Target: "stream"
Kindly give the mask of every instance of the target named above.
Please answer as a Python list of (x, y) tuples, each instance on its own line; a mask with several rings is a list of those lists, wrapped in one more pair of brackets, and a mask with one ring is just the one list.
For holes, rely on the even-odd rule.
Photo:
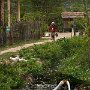
[[(28, 84), (25, 88), (21, 89), (18, 90), (52, 90), (58, 85), (54, 84), (53, 85), (51, 84), (45, 84), (47, 85), (40, 84), (36, 84), (33, 86), (28, 86)], [(90, 90), (90, 86), (85, 86), (87, 87), (80, 85), (82, 86), (79, 86), (75, 88), (72, 89), (72, 88), (69, 90)], [(58, 90), (68, 90), (67, 87), (68, 86), (62, 86), (57, 89)], [(16, 88), (15, 90), (17, 90)]]
[[(54, 84), (55, 85), (47, 84), (45, 85), (41, 84), (35, 84), (35, 85), (31, 87), (27, 86), (21, 90), (52, 90), (58, 85)], [(64, 90), (64, 87), (62, 87), (57, 90)], [(65, 90), (67, 90), (66, 88)]]

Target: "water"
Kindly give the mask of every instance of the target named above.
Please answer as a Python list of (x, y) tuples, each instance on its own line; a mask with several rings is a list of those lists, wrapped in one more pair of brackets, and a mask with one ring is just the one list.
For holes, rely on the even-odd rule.
[(44, 84), (36, 84), (33, 86), (28, 86), (28, 85), (24, 88), (21, 90), (52, 90), (58, 85), (54, 84), (55, 85), (48, 84), (42, 85)]
[[(21, 90), (52, 90), (58, 85), (54, 84), (52, 85), (50, 84), (42, 85), (44, 84), (35, 84), (34, 86), (30, 87), (28, 85), (24, 88)], [(69, 90), (65, 88), (67, 87), (60, 87), (62, 88), (58, 88), (58, 90)]]

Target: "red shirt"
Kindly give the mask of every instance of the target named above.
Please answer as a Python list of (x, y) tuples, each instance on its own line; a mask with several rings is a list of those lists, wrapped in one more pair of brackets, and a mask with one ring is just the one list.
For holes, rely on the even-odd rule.
[(57, 30), (55, 25), (50, 25), (48, 29), (49, 32), (56, 32)]

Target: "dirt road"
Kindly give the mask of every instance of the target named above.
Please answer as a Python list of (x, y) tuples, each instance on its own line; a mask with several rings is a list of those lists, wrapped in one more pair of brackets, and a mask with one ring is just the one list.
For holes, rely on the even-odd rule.
[(45, 40), (41, 42), (32, 43), (28, 44), (24, 44), (24, 45), (13, 48), (10, 48), (6, 50), (0, 51), (0, 55), (1, 55), (5, 53), (11, 52), (15, 52), (20, 50), (24, 48), (25, 48), (36, 45), (48, 43), (46, 42), (52, 42), (52, 40)]
[[(24, 45), (13, 48), (10, 48), (6, 50), (0, 51), (0, 55), (5, 54), (3, 53), (14, 52), (21, 50), (22, 48), (26, 48), (32, 46), (42, 44), (49, 42), (52, 42), (52, 40), (50, 40), (50, 38), (52, 37), (42, 37), (45, 38), (49, 38), (49, 39), (49, 40), (45, 40), (41, 42), (32, 43), (28, 44), (24, 44)], [(57, 40), (61, 38), (65, 38), (63, 37), (68, 38), (73, 37), (73, 34), (71, 33), (58, 33), (58, 37), (55, 37), (55, 40)], [(78, 36), (78, 33), (77, 34)]]
[[(69, 32), (65, 33), (60, 33), (56, 32), (58, 35), (58, 37), (55, 36), (55, 40), (57, 40), (61, 38), (65, 38), (63, 37), (67, 38), (70, 38), (74, 36), (74, 33)], [(48, 37), (48, 35), (49, 35), (51, 34), (47, 32), (45, 33), (47, 37), (41, 37), (43, 38), (52, 38), (50, 36)], [(76, 35), (77, 37), (79, 34), (79, 32), (77, 32)]]

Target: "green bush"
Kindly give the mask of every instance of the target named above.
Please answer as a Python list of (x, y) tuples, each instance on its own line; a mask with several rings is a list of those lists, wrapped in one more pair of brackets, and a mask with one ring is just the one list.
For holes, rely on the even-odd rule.
[(8, 65), (4, 64), (0, 64), (0, 89), (3, 90), (10, 90), (14, 88), (20, 88), (25, 86), (27, 82), (27, 81), (22, 78), (22, 75), (26, 75), (29, 74), (33, 76), (33, 77), (37, 79), (37, 77), (41, 77), (43, 81), (44, 80), (49, 82), (47, 83), (55, 82), (63, 79), (67, 79), (71, 81), (70, 82), (74, 83), (75, 81), (78, 85), (78, 83), (90, 84), (90, 71), (88, 61), (88, 45), (87, 47), (88, 38), (84, 36), (85, 37), (76, 37), (69, 39), (57, 40), (56, 42), (48, 43), (44, 45), (35, 45), (34, 47), (20, 50), (19, 55), (23, 57), (27, 60), (27, 62), (23, 61), (23, 62), (12, 63)]
[(24, 84), (28, 82), (23, 79), (23, 75), (31, 74), (32, 76), (41, 74), (42, 66), (34, 60), (28, 60), (26, 63), (25, 61), (13, 63), (7, 65), (5, 64), (2, 65), (1, 63), (0, 68), (0, 90), (10, 90), (15, 88), (15, 89), (24, 87), (26, 85)]
[[(65, 51), (69, 50), (68, 51), (68, 52), (66, 53), (71, 52), (71, 56), (67, 57), (64, 59), (62, 61), (58, 67), (58, 72), (64, 74), (71, 76), (69, 78), (72, 76), (77, 79), (81, 81), (84, 81), (84, 84), (88, 83), (89, 85), (90, 83), (90, 72), (88, 60), (88, 48), (87, 44), (88, 38), (84, 37), (85, 38), (82, 37), (78, 37), (80, 38), (74, 38), (68, 41), (73, 42), (70, 44), (68, 42), (67, 46), (69, 44), (69, 45)], [(72, 52), (72, 51), (74, 51), (73, 55)], [(77, 82), (80, 83), (79, 81)], [(70, 46), (70, 49), (69, 47)], [(73, 81), (74, 83), (74, 80)]]
[[(59, 76), (59, 74), (64, 74), (62, 75), (71, 76), (66, 78), (68, 79), (72, 76), (74, 79), (74, 80), (72, 79), (70, 80), (74, 81), (75, 79), (75, 78), (78, 80), (83, 81), (87, 81), (88, 83), (89, 79), (89, 75), (90, 71), (88, 65), (88, 60), (87, 55), (88, 49), (87, 45), (88, 39), (85, 35), (84, 37), (75, 37), (71, 39), (67, 39), (59, 40), (55, 42), (44, 44), (46, 45), (41, 45), (35, 46), (31, 49), (23, 49), (20, 53), (20, 54), (24, 53), (23, 55), (24, 57), (29, 59), (30, 58), (39, 58), (43, 63), (44, 61), (43, 66), (43, 72), (42, 72), (45, 76), (50, 77), (55, 77), (57, 73), (58, 74), (57, 79)], [(86, 77), (84, 76), (87, 75)]]

